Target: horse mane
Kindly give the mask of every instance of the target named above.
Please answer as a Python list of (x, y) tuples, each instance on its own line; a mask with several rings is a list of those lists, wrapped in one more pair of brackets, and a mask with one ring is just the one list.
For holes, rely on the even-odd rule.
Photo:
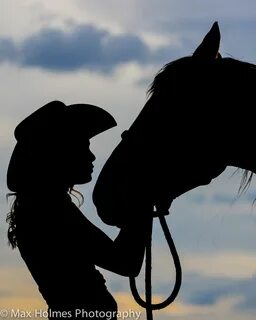
[(187, 62), (190, 61), (192, 57), (188, 56), (186, 57), (180, 58), (176, 60), (170, 62), (165, 65), (159, 70), (154, 79), (150, 85), (148, 90), (147, 91), (147, 95), (150, 96), (157, 92), (164, 87), (167, 79), (171, 79), (172, 74), (174, 73), (181, 68), (183, 68), (187, 66)]
[[(184, 69), (184, 71), (188, 68), (195, 68), (199, 69), (201, 68), (205, 68), (205, 64), (201, 61), (196, 58), (192, 56), (186, 56), (170, 62), (165, 65), (159, 70), (154, 79), (150, 85), (147, 91), (147, 96), (150, 97), (154, 94), (160, 92), (165, 88), (167, 83), (171, 84), (174, 79), (173, 75), (178, 76)], [(232, 58), (233, 57), (226, 57), (214, 60), (213, 60), (211, 64), (215, 63), (217, 61), (224, 66), (224, 65), (228, 67), (230, 71), (235, 67), (240, 66), (241, 70), (245, 68), (252, 69), (256, 70), (256, 65), (251, 63)], [(192, 63), (190, 62), (195, 61)]]

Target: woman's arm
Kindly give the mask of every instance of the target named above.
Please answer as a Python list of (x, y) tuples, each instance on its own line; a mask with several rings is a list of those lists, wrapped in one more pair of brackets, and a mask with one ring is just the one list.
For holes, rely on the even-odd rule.
[(128, 225), (122, 228), (111, 246), (107, 247), (108, 251), (102, 253), (101, 255), (97, 256), (97, 265), (124, 276), (132, 276), (136, 277), (139, 273), (142, 265), (145, 251), (146, 240), (149, 234), (150, 224), (150, 218), (142, 222), (135, 222), (134, 224)]
[(115, 240), (110, 239), (107, 235), (85, 218), (86, 224), (87, 241), (91, 247), (91, 255), (94, 262), (98, 266), (118, 274), (125, 276), (136, 276), (139, 274), (142, 264), (145, 250), (146, 240), (148, 236), (151, 225), (152, 213), (148, 212), (143, 214), (139, 211), (140, 218), (132, 223), (128, 223), (125, 227), (121, 228), (119, 233)]

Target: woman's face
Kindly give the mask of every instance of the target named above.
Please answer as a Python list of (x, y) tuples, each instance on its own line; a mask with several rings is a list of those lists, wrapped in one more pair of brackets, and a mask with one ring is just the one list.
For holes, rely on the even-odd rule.
[(71, 186), (78, 184), (83, 184), (89, 182), (92, 178), (93, 166), (93, 162), (96, 158), (89, 148), (90, 144), (89, 139), (85, 141), (79, 141), (80, 139), (74, 140), (76, 141), (71, 141), (69, 146), (64, 147), (65, 149), (66, 161), (64, 161), (65, 165), (62, 169), (63, 175), (64, 180)]
[(86, 143), (80, 145), (80, 150), (79, 148), (76, 150), (77, 154), (74, 165), (73, 169), (74, 175), (74, 184), (81, 184), (89, 182), (92, 178), (93, 167), (93, 162), (96, 158), (90, 149), (90, 145), (89, 138), (87, 142), (86, 140)]

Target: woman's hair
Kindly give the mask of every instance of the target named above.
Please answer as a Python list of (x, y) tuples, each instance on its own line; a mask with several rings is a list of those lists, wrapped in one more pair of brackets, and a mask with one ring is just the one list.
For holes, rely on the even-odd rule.
[[(8, 193), (6, 197), (7, 197), (7, 201), (10, 196), (14, 196), (15, 197), (11, 205), (10, 211), (8, 212), (7, 216), (6, 221), (9, 225), (7, 233), (9, 246), (10, 244), (13, 249), (17, 248), (18, 242), (17, 244), (16, 229), (16, 220), (20, 210), (20, 194), (17, 192), (13, 193)], [(78, 207), (82, 206), (84, 202), (84, 198), (82, 194), (78, 191), (71, 187), (68, 191), (69, 194), (75, 197), (78, 202)]]
[(10, 196), (14, 196), (15, 198), (11, 206), (10, 210), (7, 215), (6, 222), (9, 224), (7, 233), (8, 239), (9, 244), (11, 245), (13, 249), (17, 247), (16, 228), (16, 217), (19, 205), (19, 201), (17, 193), (8, 193), (6, 197), (7, 197), (7, 201)]
[[(7, 234), (9, 243), (13, 248), (17, 247), (16, 227), (17, 221), (17, 217), (21, 214), (23, 214), (21, 207), (21, 202), (23, 202), (24, 198), (28, 199), (29, 194), (33, 198), (33, 189), (31, 192), (31, 186), (36, 186), (37, 192), (38, 193), (42, 192), (42, 190), (46, 189), (50, 181), (56, 185), (56, 181), (60, 182), (57, 188), (62, 187), (71, 194), (79, 193), (82, 200), (78, 202), (81, 205), (83, 201), (83, 197), (79, 192), (74, 190), (73, 187), (69, 187), (68, 183), (66, 187), (62, 186), (63, 181), (61, 181), (63, 175), (61, 173), (59, 169), (67, 165), (66, 157), (62, 158), (66, 160), (59, 161), (58, 163), (53, 162), (60, 156), (60, 142), (55, 148), (54, 144), (43, 140), (36, 143), (31, 139), (31, 143), (18, 142), (15, 147), (9, 164), (7, 175), (7, 185), (10, 191), (13, 192), (7, 194), (7, 200), (10, 196), (14, 196), (9, 213), (7, 215), (6, 221), (9, 225)], [(78, 200), (80, 199), (75, 196)]]

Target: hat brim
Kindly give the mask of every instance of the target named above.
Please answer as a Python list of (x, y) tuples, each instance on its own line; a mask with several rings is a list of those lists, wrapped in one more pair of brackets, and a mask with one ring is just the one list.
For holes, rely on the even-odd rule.
[(117, 125), (117, 124), (113, 116), (103, 109), (97, 106), (89, 104), (74, 104), (66, 106), (65, 104), (59, 101), (52, 101), (35, 111), (21, 122), (15, 129), (14, 134), (17, 141), (22, 141), (31, 139), (42, 138), (58, 133), (59, 135), (79, 129), (86, 134), (88, 138), (91, 138), (98, 134), (107, 130)]
[(117, 125), (117, 124), (113, 116), (103, 109), (94, 105), (86, 104), (73, 104), (68, 106), (67, 113), (68, 121), (72, 121), (72, 123), (75, 123), (77, 127), (82, 128), (86, 131), (88, 137), (91, 138)]

